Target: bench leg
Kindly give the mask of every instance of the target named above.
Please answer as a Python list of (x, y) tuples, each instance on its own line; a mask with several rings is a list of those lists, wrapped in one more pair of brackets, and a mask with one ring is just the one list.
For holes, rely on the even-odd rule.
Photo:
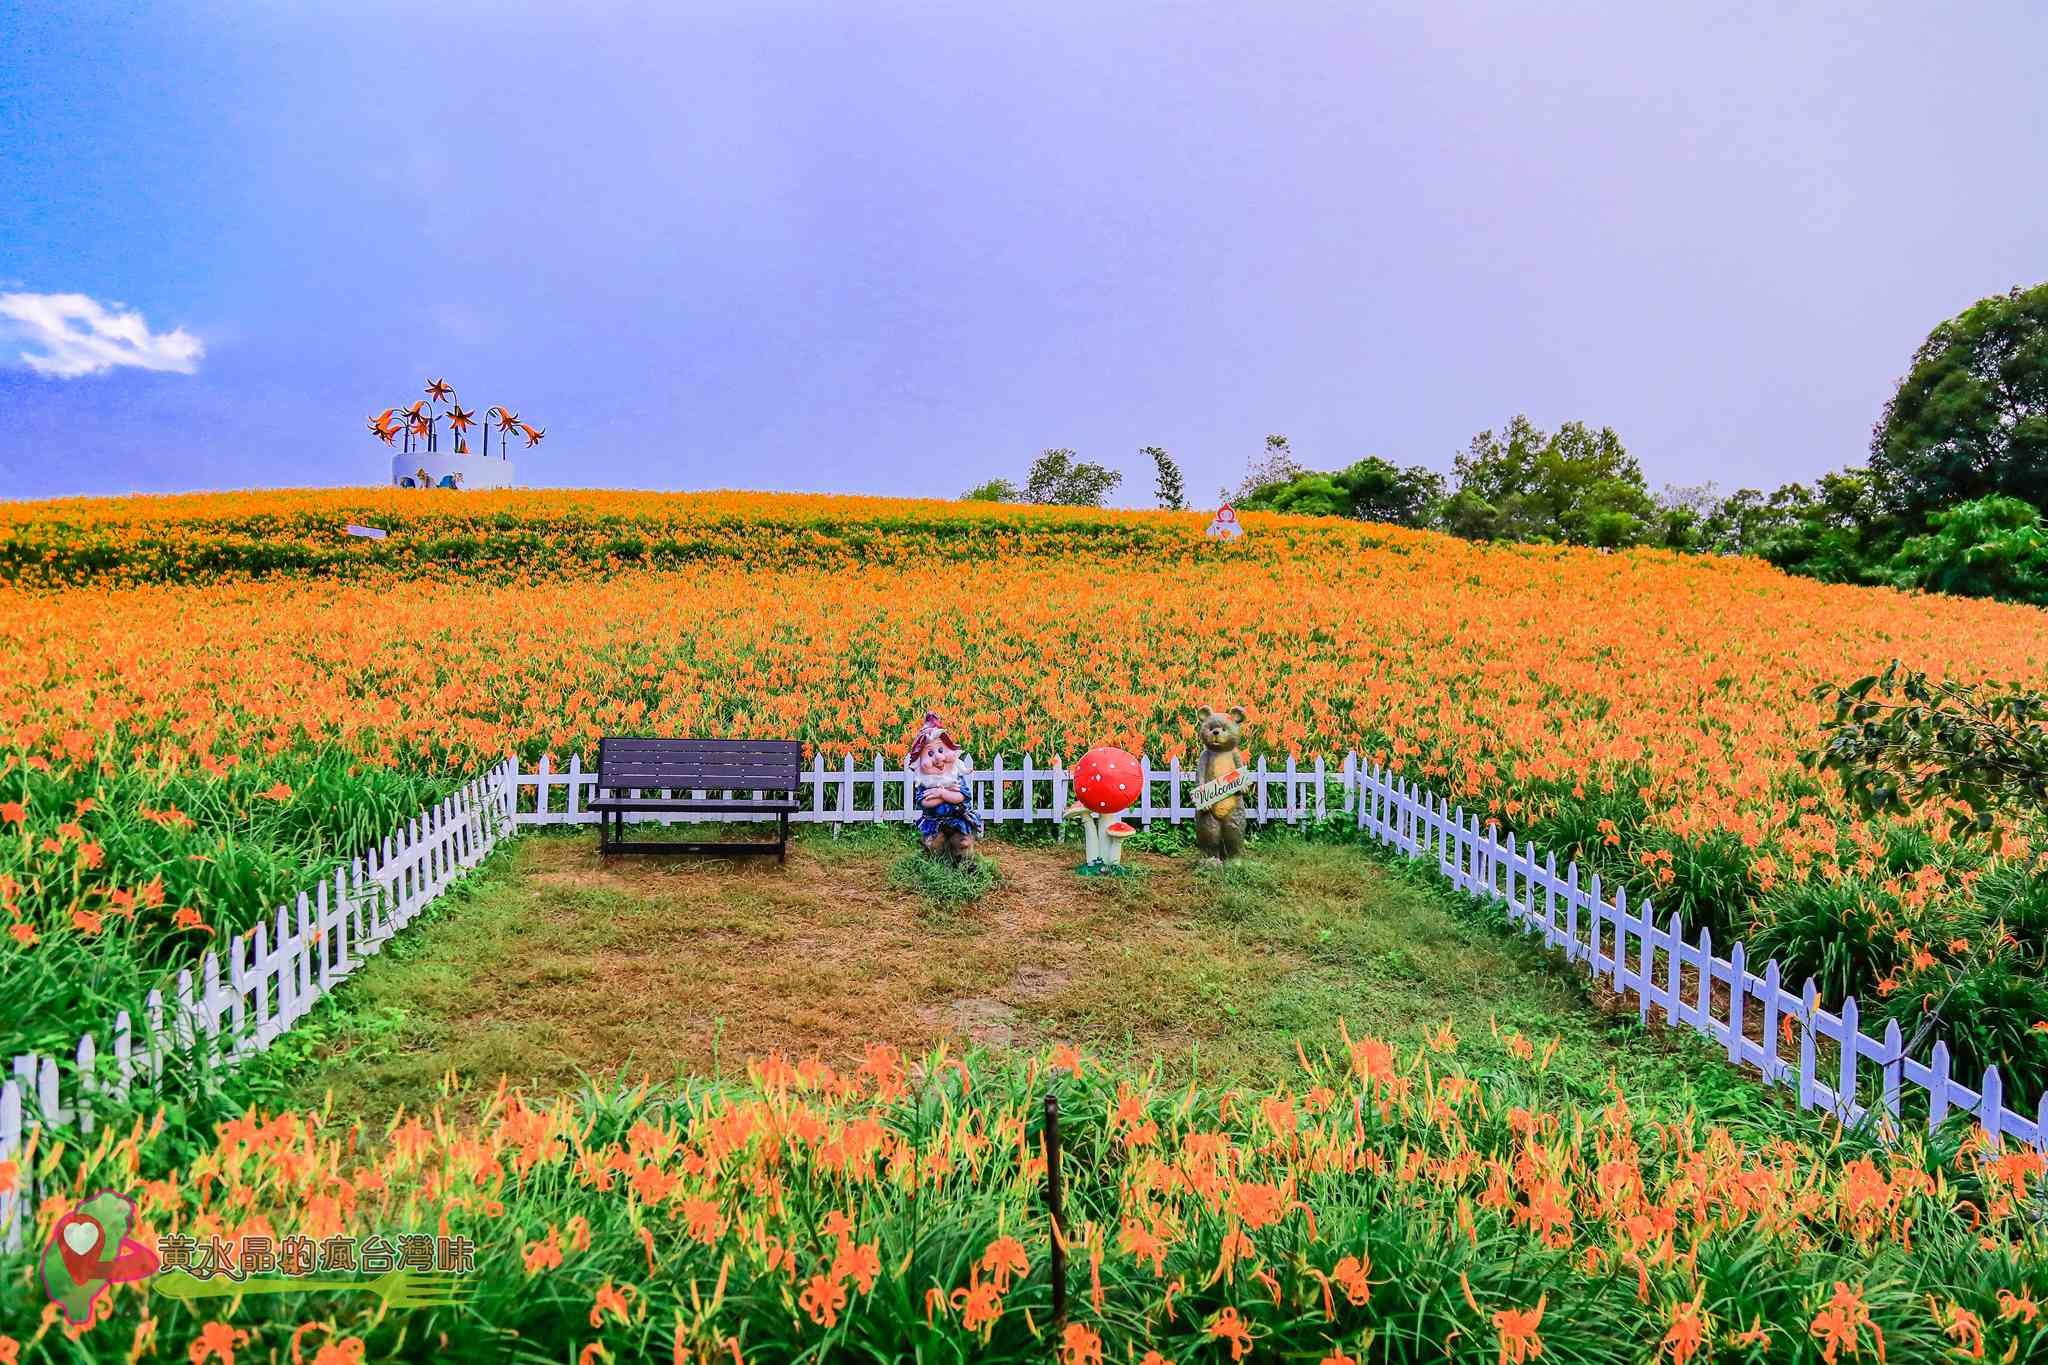
[(778, 865), (786, 865), (786, 850), (789, 832), (789, 820), (787, 812), (778, 812)]

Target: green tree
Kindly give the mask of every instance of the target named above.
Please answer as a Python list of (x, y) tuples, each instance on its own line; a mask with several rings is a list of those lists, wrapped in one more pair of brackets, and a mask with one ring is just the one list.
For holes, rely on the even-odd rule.
[(1771, 506), (1778, 519), (1757, 550), (1772, 563), (1788, 571), (1830, 582), (1867, 583), (1883, 579), (1883, 563), (1896, 543), (1895, 522), (1884, 510), (1873, 477), (1865, 470), (1853, 469), (1823, 475), (1814, 488), (1794, 482), (1774, 493)]
[(1465, 540), (1488, 541), (1507, 538), (1506, 523), (1500, 509), (1473, 491), (1459, 488), (1440, 504), (1436, 511), (1436, 522), (1442, 529)]
[(1939, 508), (1996, 494), (2048, 507), (2048, 283), (1982, 299), (1957, 317), (1936, 327), (1921, 346), (1873, 431), (1871, 463), (1890, 509), (1915, 531)]
[(1269, 510), (1299, 515), (1350, 516), (1351, 500), (1348, 490), (1341, 487), (1333, 475), (1322, 473), (1303, 473), (1286, 482), (1268, 485), (1254, 490), (1236, 504), (1243, 510)]
[(2002, 814), (2037, 816), (2048, 802), (2048, 696), (2016, 684), (1968, 685), (1934, 680), (1894, 659), (1880, 674), (1817, 689), (1813, 696), (1834, 703), (1833, 717), (1822, 725), (1822, 744), (1805, 756), (1809, 766), (1838, 773), (1849, 796), (1867, 816), (1902, 814), (1929, 802), (1956, 803), (1961, 809), (1951, 817), (1955, 832), (1988, 834), (1996, 844), (1996, 820)]
[(1708, 521), (1721, 504), (1712, 480), (1697, 486), (1668, 485), (1656, 498), (1658, 517), (1653, 537), (1657, 543), (1671, 549), (1690, 550), (1708, 548)]
[(1799, 522), (1799, 509), (1811, 503), (1811, 491), (1798, 483), (1781, 487), (1768, 495), (1755, 488), (1743, 488), (1707, 508), (1698, 529), (1700, 548), (1754, 556), (1763, 554), (1766, 545), (1775, 537), (1792, 529)]
[(1444, 496), (1444, 476), (1422, 466), (1398, 466), (1376, 456), (1365, 457), (1337, 475), (1338, 481), (1350, 491), (1351, 515), (1364, 520), (1419, 527), (1427, 522), (1435, 504)]
[(1274, 488), (1288, 483), (1308, 472), (1294, 457), (1288, 438), (1283, 434), (1268, 434), (1260, 455), (1251, 461), (1244, 479), (1230, 501), (1240, 506), (1255, 498), (1262, 489)]
[(965, 492), (961, 498), (966, 501), (1011, 502), (1019, 500), (1019, 491), (1012, 481), (1001, 478), (994, 478)]
[(1303, 515), (1329, 515), (1415, 526), (1423, 525), (1443, 491), (1443, 477), (1423, 467), (1398, 467), (1378, 457), (1366, 457), (1345, 469), (1331, 473), (1303, 472), (1284, 482), (1271, 483), (1253, 490), (1237, 504), (1247, 510), (1269, 510)]
[(2048, 605), (2048, 531), (2036, 506), (2018, 499), (1994, 496), (1968, 502), (1930, 515), (1931, 533), (1908, 539), (1889, 563), (1890, 577), (1900, 586)]
[(1156, 472), (1155, 495), (1160, 507), (1172, 511), (1186, 511), (1184, 480), (1179, 467), (1164, 448), (1149, 445), (1139, 452), (1153, 460)]
[(1568, 422), (1554, 434), (1545, 433), (1518, 414), (1498, 437), (1490, 430), (1480, 433), (1455, 460), (1456, 493), (1442, 510), (1445, 528), (1469, 537), (1614, 545), (1636, 544), (1652, 535), (1659, 512), (1645, 485), (1641, 470), (1610, 427), (1594, 431), (1581, 422)]
[(1098, 464), (1075, 461), (1073, 449), (1047, 449), (1031, 467), (1023, 489), (1023, 499), (1031, 503), (1099, 507), (1122, 480), (1122, 475)]

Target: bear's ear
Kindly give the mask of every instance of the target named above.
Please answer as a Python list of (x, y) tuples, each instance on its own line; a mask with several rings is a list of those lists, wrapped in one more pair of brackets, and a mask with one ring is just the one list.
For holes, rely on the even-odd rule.
[(1198, 707), (1198, 719), (1201, 721), (1207, 721), (1214, 713), (1205, 705)]
[(1242, 708), (1238, 706), (1234, 706), (1230, 708), (1229, 713), (1235, 721), (1241, 724), (1245, 721), (1246, 714)]

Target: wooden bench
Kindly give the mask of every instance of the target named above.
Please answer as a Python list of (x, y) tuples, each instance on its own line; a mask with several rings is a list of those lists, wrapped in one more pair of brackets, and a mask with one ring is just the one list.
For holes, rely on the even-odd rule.
[[(608, 737), (600, 740), (597, 793), (589, 808), (599, 813), (600, 853), (651, 852), (690, 852), (736, 854), (774, 853), (785, 862), (790, 816), (800, 808), (801, 745), (799, 741)], [(625, 839), (625, 816), (630, 813), (777, 815), (777, 838), (772, 842), (630, 842)], [(738, 800), (732, 793), (755, 794)]]

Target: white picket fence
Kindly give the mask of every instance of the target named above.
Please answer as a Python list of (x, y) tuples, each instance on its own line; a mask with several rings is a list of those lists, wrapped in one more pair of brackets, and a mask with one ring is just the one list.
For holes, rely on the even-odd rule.
[[(1896, 1021), (1888, 1021), (1881, 1040), (1862, 1033), (1853, 996), (1832, 1012), (1820, 1007), (1811, 979), (1792, 992), (1775, 960), (1756, 973), (1740, 941), (1721, 959), (1705, 929), (1689, 944), (1675, 914), (1660, 927), (1651, 901), (1631, 910), (1623, 887), (1606, 898), (1596, 875), (1586, 884), (1575, 863), (1564, 868), (1517, 837), (1347, 754), (1339, 764), (1257, 761), (1246, 798), (1248, 816), (1257, 822), (1314, 820), (1335, 808), (1354, 815), (1357, 828), (1411, 856), (1434, 857), (1445, 876), (1461, 889), (1502, 902), (1511, 920), (1635, 1001), (1645, 1021), (1654, 1007), (1668, 1022), (1689, 1025), (1772, 1085), (1794, 1084), (1801, 1108), (1830, 1111), (1851, 1124), (1864, 1120), (1873, 1101), (1897, 1122), (1907, 1084), (1925, 1093), (1930, 1127), (1959, 1111), (1973, 1115), (1994, 1147), (2006, 1137), (2038, 1148), (2048, 1146), (2048, 1093), (2031, 1116), (2005, 1107), (2001, 1075), (1989, 1066), (1975, 1089), (1953, 1078), (1948, 1045), (1937, 1038), (1925, 1063), (1910, 1056)], [(801, 778), (805, 805), (792, 819), (811, 823), (911, 822), (917, 818), (912, 775), (878, 755), (862, 763), (849, 754), (832, 766), (820, 754)], [(1041, 768), (1027, 755), (1020, 764), (1000, 757), (972, 777), (974, 804), (986, 822), (1059, 820), (1070, 801), (1069, 771), (1058, 761)], [(522, 825), (588, 824), (597, 775), (574, 757), (564, 769), (545, 756), (535, 770), (514, 773), (516, 820)], [(1145, 826), (1193, 819), (1188, 797), (1200, 779), (1175, 761), (1162, 768), (1142, 758), (1142, 796), (1125, 817)], [(734, 817), (668, 815), (664, 823)], [(1782, 1055), (1788, 1031), (1797, 1056)]]
[[(0, 1162), (22, 1162), (37, 1128), (47, 1125), (90, 1136), (97, 1104), (124, 1104), (134, 1091), (163, 1092), (167, 1069), (229, 1067), (269, 1046), (464, 872), (479, 863), (499, 841), (515, 833), (510, 780), (517, 766), (509, 759), (430, 808), (263, 922), (225, 945), (226, 966), (214, 951), (147, 996), (140, 1034), (127, 1011), (117, 1015), (105, 1050), (91, 1033), (80, 1039), (69, 1067), (53, 1056), (18, 1054), (0, 1092)], [(30, 1171), (21, 1170), (11, 1191), (0, 1192), (0, 1250), (17, 1250), (35, 1203)]]
[[(1901, 1119), (1906, 1085), (1925, 1093), (1930, 1127), (1959, 1111), (1972, 1115), (1994, 1147), (2005, 1139), (2048, 1147), (2048, 1094), (2031, 1117), (2004, 1107), (2000, 1073), (1989, 1066), (1975, 1090), (1952, 1078), (1948, 1045), (1936, 1039), (1927, 1063), (1911, 1058), (1895, 1021), (1878, 1041), (1861, 1032), (1853, 997), (1833, 1013), (1819, 1007), (1811, 979), (1793, 994), (1774, 960), (1755, 973), (1739, 942), (1721, 959), (1704, 930), (1689, 944), (1675, 914), (1660, 928), (1650, 901), (1631, 911), (1623, 888), (1612, 895), (1511, 834), (1348, 754), (1339, 764), (1257, 761), (1245, 799), (1248, 819), (1297, 823), (1343, 811), (1361, 831), (1410, 856), (1430, 858), (1458, 888), (1501, 902), (1511, 920), (1636, 1001), (1640, 1013), (1691, 1026), (1771, 1085), (1794, 1084), (1802, 1108), (1826, 1110), (1853, 1124), (1867, 1118), (1873, 1100), (1893, 1122)], [(141, 1040), (126, 1012), (116, 1018), (107, 1056), (91, 1034), (79, 1040), (71, 1068), (37, 1053), (18, 1056), (0, 1091), (0, 1162), (21, 1159), (40, 1123), (91, 1134), (97, 1096), (124, 1103), (137, 1085), (158, 1092), (173, 1056), (201, 1067), (228, 1066), (268, 1046), (458, 877), (521, 827), (593, 824), (596, 774), (575, 757), (562, 769), (545, 756), (532, 772), (507, 759), (382, 842), (230, 946), (225, 974), (214, 953), (147, 998)], [(793, 821), (835, 824), (915, 821), (914, 776), (878, 755), (865, 764), (848, 755), (832, 766), (820, 755), (800, 778), (806, 802)], [(1028, 756), (1019, 764), (1000, 757), (971, 776), (973, 803), (985, 822), (1061, 822), (1071, 797), (1070, 772), (1058, 761), (1040, 767)], [(1197, 773), (1143, 760), (1141, 798), (1124, 816), (1144, 826), (1192, 820)], [(11, 1191), (0, 1192), (0, 1250), (18, 1249), (34, 1189), (25, 1169)], [(651, 817), (663, 824), (756, 817), (667, 813)], [(1780, 1054), (1787, 1020), (1798, 1055)]]
[[(1606, 899), (1597, 875), (1584, 885), (1575, 862), (1560, 872), (1555, 858), (1429, 793), (1375, 770), (1359, 772), (1355, 783), (1357, 827), (1411, 856), (1434, 858), (1442, 873), (1463, 890), (1504, 903), (1510, 920), (1607, 982), (1617, 994), (1633, 995), (1644, 1021), (1657, 1008), (1667, 1022), (1688, 1025), (1724, 1049), (1731, 1063), (1758, 1071), (1769, 1085), (1794, 1084), (1800, 1108), (1826, 1110), (1853, 1124), (1869, 1115), (1868, 1094), (1896, 1126), (1906, 1084), (1925, 1093), (1930, 1128), (1957, 1111), (1972, 1114), (1995, 1149), (2006, 1137), (2039, 1149), (2048, 1145), (2048, 1093), (2031, 1116), (2006, 1108), (2000, 1073), (1991, 1065), (1975, 1090), (1953, 1078), (1948, 1045), (1937, 1038), (1926, 1063), (1911, 1058), (1897, 1022), (1888, 1020), (1881, 1041), (1861, 1032), (1857, 1001), (1849, 996), (1835, 1013), (1819, 1007), (1814, 983), (1808, 978), (1797, 993), (1788, 990), (1775, 959), (1756, 974), (1740, 941), (1721, 959), (1705, 929), (1689, 944), (1676, 914), (1660, 926), (1650, 900), (1631, 911), (1624, 887)], [(1796, 1042), (1796, 1058), (1779, 1052), (1788, 1019)], [(1834, 1045), (1823, 1072), (1823, 1044)]]
[[(858, 764), (850, 753), (831, 766), (820, 753), (799, 777), (804, 806), (790, 818), (797, 823), (913, 822), (921, 815), (914, 802), (914, 775), (879, 755)], [(1019, 762), (1000, 755), (970, 777), (972, 804), (984, 822), (1060, 822), (1071, 801), (1071, 772), (1057, 759), (1045, 767), (1027, 755)], [(1359, 759), (1351, 755), (1333, 769), (1320, 757), (1308, 763), (1269, 764), (1263, 757), (1249, 769), (1254, 782), (1245, 797), (1249, 818), (1259, 821), (1315, 819), (1328, 812), (1333, 786), (1347, 810)], [(589, 809), (599, 775), (574, 754), (565, 769), (544, 755), (535, 770), (516, 773), (511, 780), (518, 790), (516, 819), (520, 825), (596, 824), (598, 816)], [(1158, 821), (1191, 821), (1197, 810), (1187, 801), (1200, 779), (1176, 760), (1159, 769), (1144, 759), (1143, 796), (1124, 816), (1148, 828)], [(750, 819), (745, 815), (669, 813), (640, 818), (665, 824)], [(718, 793), (737, 804), (749, 799), (747, 793)]]

